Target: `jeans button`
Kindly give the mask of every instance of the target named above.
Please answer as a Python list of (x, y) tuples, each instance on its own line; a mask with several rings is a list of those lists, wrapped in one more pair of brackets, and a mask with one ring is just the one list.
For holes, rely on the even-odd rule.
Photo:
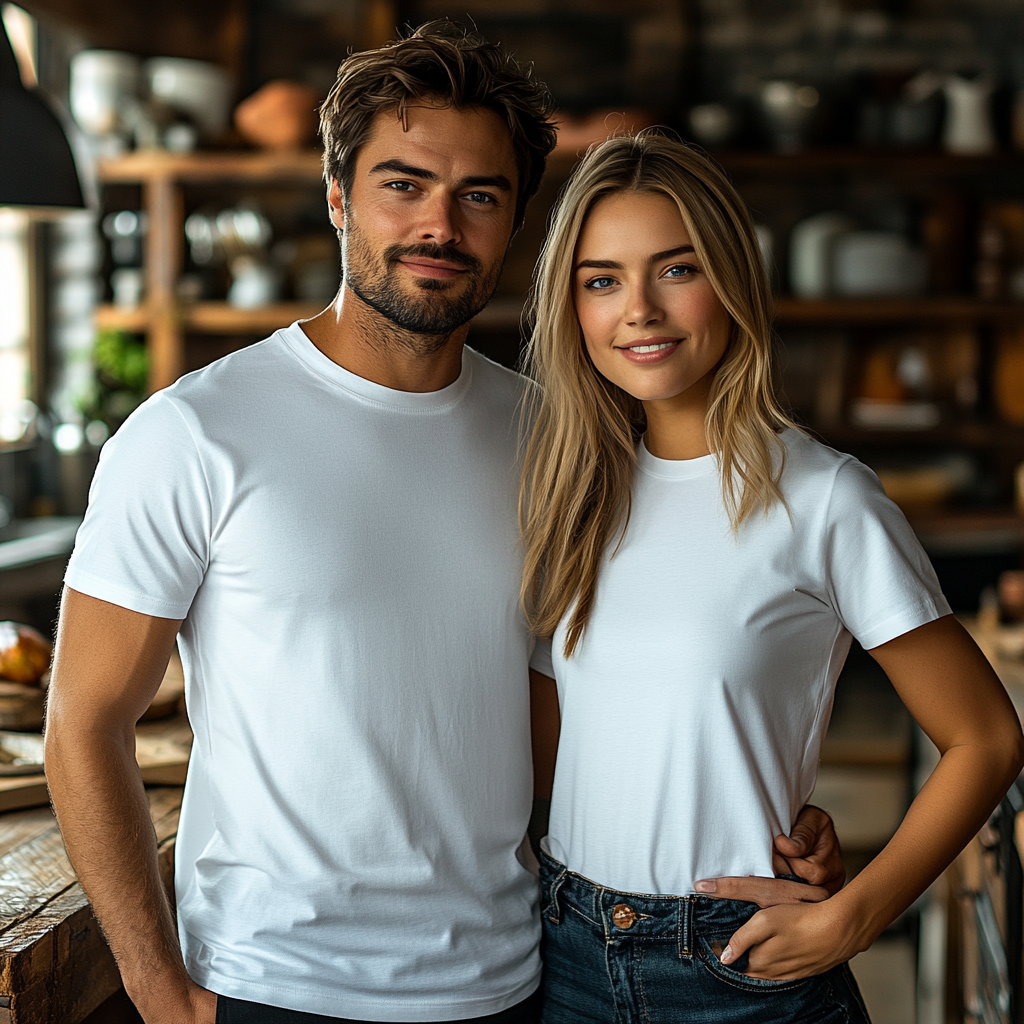
[(612, 911), (612, 919), (615, 926), (624, 929), (628, 929), (633, 925), (637, 918), (636, 914), (632, 908), (625, 904), (616, 904)]

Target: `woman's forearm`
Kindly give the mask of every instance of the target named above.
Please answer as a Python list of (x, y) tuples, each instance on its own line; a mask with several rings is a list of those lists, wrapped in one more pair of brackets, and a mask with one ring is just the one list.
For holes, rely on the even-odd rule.
[(987, 739), (984, 745), (960, 745), (947, 750), (910, 807), (899, 829), (882, 851), (832, 901), (849, 919), (852, 954), (866, 949), (891, 922), (910, 906), (973, 838), (1021, 770), (1021, 754), (1018, 730), (1003, 728)]

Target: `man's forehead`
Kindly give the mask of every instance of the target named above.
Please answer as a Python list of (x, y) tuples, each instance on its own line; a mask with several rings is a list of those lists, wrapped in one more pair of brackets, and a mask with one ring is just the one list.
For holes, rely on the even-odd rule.
[(383, 160), (398, 159), (407, 164), (426, 167), (439, 173), (456, 172), (461, 176), (508, 174), (510, 168), (515, 168), (515, 157), (507, 127), (498, 114), (487, 108), (442, 106), (423, 101), (412, 101), (403, 108), (401, 117), (397, 107), (377, 113), (372, 123), (370, 133), (357, 158), (362, 175)]

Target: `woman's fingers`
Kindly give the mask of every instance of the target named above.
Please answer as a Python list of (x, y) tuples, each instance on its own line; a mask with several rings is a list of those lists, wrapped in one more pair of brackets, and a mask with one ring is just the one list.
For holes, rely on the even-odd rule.
[(733, 876), (697, 881), (694, 886), (697, 892), (718, 897), (754, 903), (763, 908), (784, 904), (794, 904), (824, 901), (830, 894), (825, 888), (787, 880), (757, 876)]
[(731, 937), (728, 944), (722, 953), (720, 959), (723, 964), (729, 964), (738, 959), (752, 947), (767, 939), (776, 932), (771, 926), (769, 917), (763, 912), (758, 912), (736, 931)]

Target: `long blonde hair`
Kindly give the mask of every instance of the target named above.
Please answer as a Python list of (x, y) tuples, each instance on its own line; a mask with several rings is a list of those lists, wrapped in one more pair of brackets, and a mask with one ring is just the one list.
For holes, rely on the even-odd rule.
[(533, 328), (527, 351), (527, 370), (539, 385), (530, 398), (532, 425), (525, 447), (519, 514), (527, 548), (521, 600), (534, 633), (548, 637), (571, 608), (564, 653), (571, 656), (583, 634), (596, 597), (598, 570), (607, 544), (628, 525), (637, 443), (647, 427), (642, 403), (597, 373), (586, 350), (573, 299), (573, 257), (586, 217), (600, 199), (617, 192), (663, 194), (676, 203), (703, 270), (732, 321), (730, 337), (713, 383), (705, 425), (708, 445), (718, 458), (724, 505), (734, 531), (759, 507), (766, 513), (775, 502), (785, 503), (778, 484), (785, 458), (779, 430), (794, 426), (777, 401), (772, 383), (771, 296), (749, 212), (733, 186), (712, 162), (693, 148), (653, 130), (612, 139), (591, 148), (562, 190), (536, 270), (530, 313)]

